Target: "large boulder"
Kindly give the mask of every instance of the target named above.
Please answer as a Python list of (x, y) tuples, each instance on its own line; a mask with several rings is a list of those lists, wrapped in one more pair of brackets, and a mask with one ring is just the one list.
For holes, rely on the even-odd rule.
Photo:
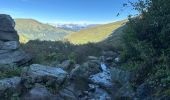
[(13, 64), (21, 65), (27, 62), (31, 59), (28, 54), (27, 55), (24, 51), (20, 50), (15, 50), (17, 51), (11, 51), (0, 54), (0, 62), (1, 66), (3, 64), (5, 65), (10, 64), (8, 65)]
[(26, 85), (28, 85), (32, 83), (46, 83), (46, 85), (56, 85), (58, 86), (62, 84), (66, 78), (67, 76), (67, 72), (66, 72), (60, 68), (51, 67), (37, 64), (34, 64), (32, 65), (27, 69), (23, 72), (23, 80), (25, 80)]
[(70, 74), (71, 74), (71, 78), (75, 79), (78, 78), (83, 78), (88, 79), (89, 77), (89, 76), (99, 73), (101, 71), (100, 66), (100, 64), (93, 62), (88, 61), (88, 62), (85, 63), (79, 66), (77, 66), (72, 70)]
[(19, 90), (20, 84), (21, 82), (21, 78), (19, 77), (11, 77), (13, 78), (8, 78), (0, 80), (0, 97), (2, 98), (6, 98), (6, 94), (4, 93), (14, 93)]
[(0, 22), (1, 20), (0, 27), (0, 40), (5, 41), (19, 41), (19, 37), (17, 33), (14, 28), (15, 27), (15, 23), (13, 19), (8, 15), (2, 14), (0, 14)]
[(48, 100), (46, 99), (50, 100), (55, 97), (53, 97), (53, 93), (52, 95), (45, 86), (40, 85), (36, 84), (38, 85), (34, 85), (36, 86), (30, 90), (27, 94), (22, 97), (22, 100)]
[(15, 50), (19, 48), (19, 42), (17, 41), (8, 41), (6, 42), (0, 41), (0, 49), (3, 50)]
[(20, 45), (19, 41), (19, 37), (17, 33), (14, 28), (15, 27), (15, 23), (13, 19), (8, 15), (2, 14), (0, 14), (0, 65), (14, 65), (14, 64), (18, 65), (22, 65), (30, 61), (31, 59), (31, 57), (23, 51), (19, 49), (19, 45)]

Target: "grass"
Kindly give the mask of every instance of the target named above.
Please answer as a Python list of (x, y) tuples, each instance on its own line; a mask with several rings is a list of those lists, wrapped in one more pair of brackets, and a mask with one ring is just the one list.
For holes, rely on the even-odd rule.
[(35, 39), (43, 40), (47, 40), (56, 41), (61, 40), (65, 37), (64, 36), (70, 33), (72, 33), (72, 31), (70, 31), (58, 28), (55, 27), (47, 24), (44, 24), (32, 19), (15, 19), (16, 25), (15, 29), (17, 30), (19, 35), (20, 35), (20, 41), (24, 43), (25, 42), (27, 42), (29, 40), (37, 40)]
[(75, 32), (65, 37), (65, 39), (74, 44), (85, 44), (90, 42), (95, 43), (102, 41), (109, 37), (113, 32), (115, 30), (119, 28), (127, 22), (127, 20), (122, 20), (124, 21), (120, 21), (116, 22), (103, 25), (100, 25), (86, 29), (78, 31), (80, 32)]

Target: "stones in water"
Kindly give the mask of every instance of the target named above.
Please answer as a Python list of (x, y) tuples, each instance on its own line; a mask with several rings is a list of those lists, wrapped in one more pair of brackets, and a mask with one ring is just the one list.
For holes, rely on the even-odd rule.
[(108, 87), (112, 87), (112, 84), (110, 71), (111, 70), (107, 69), (106, 65), (103, 63), (101, 63), (101, 67), (103, 71), (103, 72), (98, 73), (94, 75), (91, 75), (89, 79), (92, 83), (99, 85), (103, 87), (110, 88)]
[(79, 66), (75, 67), (76, 68), (72, 70), (70, 74), (71, 74), (71, 77), (75, 79), (76, 78), (83, 78), (88, 79), (90, 75), (93, 75), (98, 73), (102, 71), (99, 69), (101, 69), (99, 64), (94, 62), (89, 61), (87, 62), (86, 62), (83, 64)]

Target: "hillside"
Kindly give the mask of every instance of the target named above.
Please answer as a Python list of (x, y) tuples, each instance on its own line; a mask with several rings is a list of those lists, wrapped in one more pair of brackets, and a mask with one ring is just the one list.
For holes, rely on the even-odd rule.
[(45, 40), (49, 40), (53, 41), (62, 40), (64, 36), (72, 32), (73, 31), (70, 31), (58, 28), (55, 27), (47, 24), (44, 24), (32, 19), (15, 19), (16, 25), (16, 27), (15, 27), (18, 32), (20, 36), (20, 41), (22, 42), (26, 42), (30, 40), (36, 40), (34, 39)]
[(122, 20), (124, 21), (120, 21), (116, 22), (103, 25), (100, 25), (86, 29), (78, 31), (80, 32), (75, 32), (71, 34), (70, 34), (64, 38), (74, 44), (85, 44), (89, 42), (93, 42), (93, 43), (102, 41), (103, 40), (109, 37), (113, 32), (115, 30), (120, 27), (128, 21), (126, 20)]

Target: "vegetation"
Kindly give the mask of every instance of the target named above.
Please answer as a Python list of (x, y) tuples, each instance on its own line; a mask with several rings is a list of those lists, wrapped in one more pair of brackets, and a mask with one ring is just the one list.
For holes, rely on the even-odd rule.
[(120, 21), (108, 24), (102, 25), (100, 25), (93, 27), (81, 30), (79, 32), (75, 32), (65, 37), (65, 39), (74, 44), (85, 44), (89, 42), (90, 42), (94, 43), (102, 41), (109, 37), (113, 32), (115, 30), (123, 25), (128, 21), (126, 20), (122, 20), (124, 21)]
[(144, 82), (150, 85), (154, 92), (159, 94), (160, 95), (164, 95), (159, 93), (169, 94), (168, 93), (170, 85), (170, 54), (170, 1), (168, 0), (139, 0), (138, 2), (134, 3), (130, 3), (134, 8), (134, 9), (139, 11), (140, 15), (134, 18), (129, 16), (129, 21), (126, 28), (124, 38), (125, 47), (123, 52), (122, 55), (123, 68), (126, 69), (133, 71), (136, 73), (135, 80), (133, 81), (136, 86), (140, 85)]
[(52, 26), (47, 24), (43, 24), (35, 20), (31, 19), (15, 19), (16, 25), (16, 29), (18, 32), (20, 36), (20, 40), (22, 43), (27, 42), (30, 40), (34, 40), (38, 39), (41, 40), (45, 40), (50, 41), (48, 40), (54, 41), (61, 40), (65, 37), (64, 36), (70, 33), (72, 33), (72, 31), (70, 31), (58, 28)]
[(34, 59), (33, 58), (33, 63), (47, 64), (45, 65), (56, 63), (61, 63), (63, 61), (68, 59), (73, 61), (74, 62), (78, 63), (82, 63), (87, 60), (87, 57), (90, 56), (99, 56), (104, 48), (106, 47), (102, 46), (100, 45), (102, 44), (97, 44), (89, 43), (85, 45), (75, 45), (68, 43), (70, 42), (54, 41), (56, 42), (50, 41), (45, 41), (33, 40), (35, 41), (30, 41), (27, 43), (22, 45), (21, 47), (28, 53), (32, 55)]

